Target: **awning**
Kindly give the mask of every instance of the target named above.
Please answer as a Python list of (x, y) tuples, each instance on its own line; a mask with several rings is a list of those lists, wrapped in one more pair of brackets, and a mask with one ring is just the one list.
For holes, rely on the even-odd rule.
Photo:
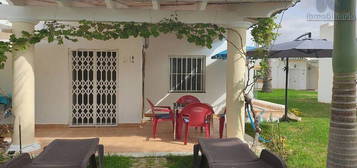
[[(211, 59), (219, 59), (226, 60), (227, 58), (228, 51), (226, 50), (223, 51), (211, 57)], [(246, 49), (247, 51), (251, 51), (256, 49), (256, 47), (252, 46), (247, 46)]]
[(5, 97), (0, 95), (0, 104), (9, 105), (11, 101), (10, 101), (8, 97)]

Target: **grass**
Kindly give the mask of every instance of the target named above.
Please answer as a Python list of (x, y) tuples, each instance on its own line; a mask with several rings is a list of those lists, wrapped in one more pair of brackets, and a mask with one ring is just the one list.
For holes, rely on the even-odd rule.
[[(296, 108), (302, 112), (302, 121), (298, 122), (280, 123), (281, 134), (287, 137), (287, 148), (290, 152), (287, 162), (289, 168), (299, 168), (303, 167), (316, 168), (326, 167), (327, 148), (328, 140), (328, 130), (330, 111), (330, 104), (318, 103), (317, 100), (317, 93), (312, 91), (303, 91), (289, 90), (289, 109)], [(257, 98), (259, 99), (281, 104), (284, 104), (284, 90), (275, 90), (271, 93), (267, 93), (257, 92)]]
[(166, 157), (167, 161), (167, 165), (165, 165), (169, 168), (188, 168), (193, 167), (192, 162), (193, 164), (193, 156), (168, 156)]
[(112, 155), (106, 155), (104, 158), (104, 164), (105, 168), (131, 168), (134, 161), (133, 158), (120, 156)]
[[(192, 167), (193, 157), (191, 156), (171, 156), (173, 155), (162, 157), (143, 157), (139, 158), (110, 155), (106, 155), (104, 161), (105, 168), (155, 168), (190, 168)], [(158, 163), (154, 161), (159, 160)]]

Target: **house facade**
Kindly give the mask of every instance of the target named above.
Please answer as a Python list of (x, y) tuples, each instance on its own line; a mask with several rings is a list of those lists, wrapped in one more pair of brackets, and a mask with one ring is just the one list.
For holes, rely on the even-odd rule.
[[(146, 1), (132, 0), (128, 1), (108, 0), (87, 1), (83, 0), (68, 1), (56, 0), (6, 0), (7, 4), (0, 5), (1, 14), (0, 19), (12, 21), (12, 34), (20, 36), (22, 31), (32, 32), (39, 21), (54, 20), (68, 22), (75, 22), (81, 20), (87, 20), (109, 22), (143, 22), (156, 23), (174, 14), (184, 23), (190, 24), (199, 23), (210, 23), (222, 25), (227, 28), (227, 40), (232, 43), (215, 42), (212, 49), (198, 47), (177, 39), (172, 35), (163, 35), (155, 39), (146, 40), (138, 38), (134, 38), (122, 40), (92, 41), (82, 40), (76, 43), (66, 41), (63, 45), (49, 44), (44, 41), (34, 46), (30, 45), (25, 51), (14, 51), (7, 62), (5, 70), (1, 70), (1, 86), (13, 94), (14, 129), (11, 150), (19, 150), (19, 124), (26, 126), (22, 128), (22, 144), (25, 152), (38, 147), (34, 138), (35, 124), (59, 124), (71, 126), (113, 126), (123, 123), (141, 123), (143, 114), (148, 108), (143, 108), (145, 98), (149, 98), (158, 104), (170, 105), (181, 95), (192, 94), (200, 98), (203, 102), (211, 104), (218, 112), (226, 103), (227, 111), (227, 137), (244, 138), (244, 99), (243, 94), (246, 72), (245, 66), (246, 62), (244, 55), (247, 29), (255, 22), (255, 18), (268, 17), (295, 4), (295, 0), (263, 0), (245, 1), (239, 0), (229, 1), (177, 1), (173, 3), (169, 1)], [(228, 51), (228, 61), (213, 60), (209, 57), (221, 51), (220, 47), (226, 47)], [(148, 44), (149, 48), (145, 50), (145, 60), (143, 54), (143, 46)]]
[[(211, 59), (211, 56), (227, 48), (226, 42), (217, 40), (214, 44), (212, 50), (190, 44), (184, 40), (178, 40), (175, 35), (168, 34), (147, 40), (148, 49), (146, 50), (145, 67), (144, 95), (142, 91), (143, 82), (142, 75), (142, 52), (145, 39), (135, 38), (122, 40), (94, 41), (81, 40), (75, 43), (67, 41), (62, 45), (50, 44), (45, 41), (35, 45), (35, 100), (36, 124), (61, 124), (71, 126), (81, 126), (112, 125), (132, 123), (142, 123), (142, 103), (145, 107), (144, 112), (149, 111), (146, 101), (142, 102), (142, 98), (148, 98), (160, 105), (172, 105), (181, 95), (190, 94), (196, 96), (203, 102), (211, 104), (218, 113), (225, 105), (225, 86), (226, 60)], [(0, 70), (0, 86), (8, 92), (12, 94), (12, 61), (10, 56), (4, 70)], [(172, 72), (174, 68), (179, 69), (182, 74), (176, 75)], [(88, 115), (92, 110), (95, 114), (88, 116)], [(77, 111), (85, 109), (89, 111)], [(94, 111), (101, 108), (98, 112)], [(113, 59), (105, 59), (108, 57)]]

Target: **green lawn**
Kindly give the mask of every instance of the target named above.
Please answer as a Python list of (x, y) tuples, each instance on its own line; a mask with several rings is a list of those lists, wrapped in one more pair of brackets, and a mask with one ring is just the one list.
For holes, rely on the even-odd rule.
[(106, 155), (104, 158), (104, 167), (107, 168), (130, 168), (132, 167), (133, 159), (128, 157), (119, 156), (113, 155)]
[[(319, 168), (326, 167), (326, 162), (328, 138), (328, 130), (330, 109), (330, 104), (317, 103), (317, 93), (310, 91), (303, 91), (289, 90), (289, 109), (294, 108), (298, 108), (302, 113), (302, 121), (299, 122), (280, 123), (281, 134), (287, 137), (287, 148), (291, 153), (288, 158), (287, 163), (289, 168), (300, 168), (304, 167), (313, 168)], [(284, 90), (274, 90), (273, 93), (267, 93), (257, 92), (257, 98), (259, 99), (281, 104), (284, 104)]]
[(193, 167), (193, 156), (168, 156), (167, 158), (166, 156), (167, 162), (166, 166), (169, 168), (188, 168)]
[[(286, 159), (289, 168), (319, 168), (326, 167), (325, 163), (327, 154), (328, 132), (329, 117), (330, 109), (329, 111), (330, 104), (317, 103), (317, 93), (310, 91), (301, 91), (289, 90), (289, 109), (296, 108), (302, 111), (302, 121), (298, 122), (280, 123), (280, 128), (281, 134), (287, 137), (287, 149), (291, 152), (287, 160)], [(144, 162), (145, 167), (151, 167), (155, 164), (157, 168), (165, 167), (172, 168), (188, 168), (192, 167), (192, 156), (169, 156), (158, 158), (151, 157), (143, 158), (135, 158), (112, 156), (106, 156), (105, 161), (105, 168), (115, 168), (117, 167), (122, 168), (139, 167), (135, 164), (139, 162)], [(258, 92), (257, 96), (259, 99), (277, 103), (284, 104), (284, 90), (274, 90), (273, 93), (266, 93)], [(251, 130), (246, 131), (251, 133)], [(247, 126), (248, 129), (251, 126)]]
[(190, 168), (192, 167), (193, 157), (191, 156), (176, 156), (154, 157), (144, 157), (140, 158), (128, 157), (112, 155), (106, 155), (104, 161), (105, 168)]

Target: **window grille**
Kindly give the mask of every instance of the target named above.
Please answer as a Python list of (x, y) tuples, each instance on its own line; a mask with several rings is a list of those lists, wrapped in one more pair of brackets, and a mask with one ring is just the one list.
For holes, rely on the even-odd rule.
[(200, 93), (205, 92), (205, 71), (206, 65), (205, 60), (205, 56), (196, 56), (178, 57), (174, 56), (176, 57), (171, 57), (169, 58), (170, 66), (170, 92), (175, 93)]

